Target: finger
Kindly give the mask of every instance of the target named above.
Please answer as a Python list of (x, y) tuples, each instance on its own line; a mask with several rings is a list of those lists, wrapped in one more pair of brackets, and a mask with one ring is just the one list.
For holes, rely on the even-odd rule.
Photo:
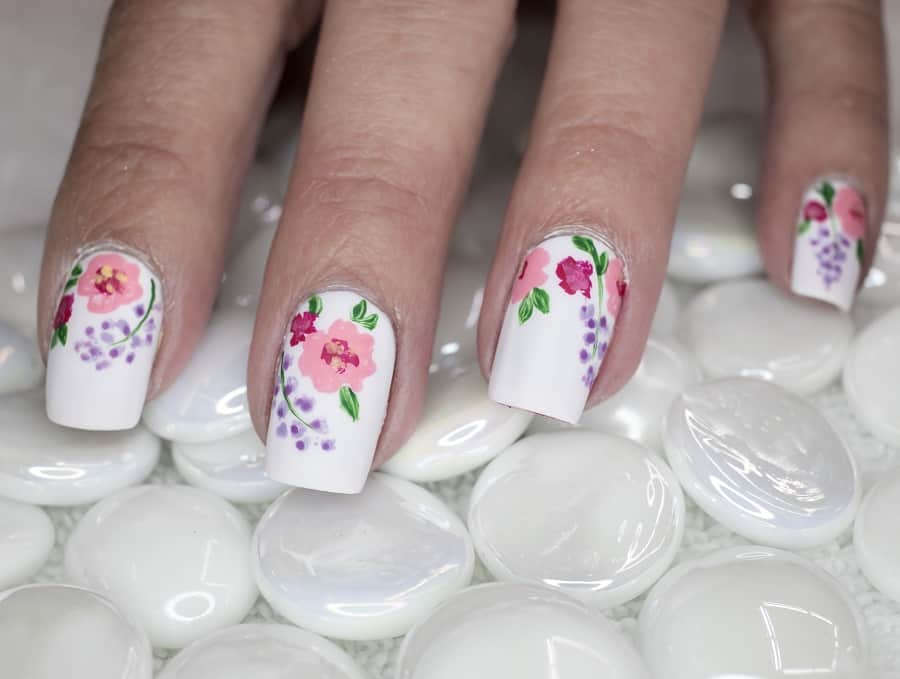
[(851, 308), (858, 286), (868, 269), (880, 229), (888, 166), (888, 128), (886, 72), (880, 3), (874, 0), (833, 0), (826, 2), (807, 0), (756, 3), (753, 15), (767, 53), (770, 88), (769, 125), (759, 197), (759, 237), (765, 265), (773, 282), (797, 294), (823, 300), (846, 311)]
[(380, 460), (395, 450), (410, 432), (423, 401), (448, 233), (465, 185), (493, 83), (505, 49), (514, 2), (468, 2), (461, 11), (448, 12), (441, 1), (364, 3), (336, 0), (327, 5), (302, 132), (281, 224), (270, 253), (251, 351), (248, 386), (257, 431), (267, 431), (267, 471), (272, 478), (290, 484), (336, 492), (357, 492), (362, 488), (378, 444)]
[(146, 397), (168, 384), (183, 366), (205, 326), (220, 276), (227, 229), (269, 96), (276, 81), (290, 17), (286, 0), (222, 3), (211, 0), (150, 2), (131, 1), (118, 2), (111, 11), (94, 81), (72, 155), (54, 206), (45, 249), (39, 297), (40, 331), (47, 354), (47, 414), (54, 422), (83, 429), (124, 429), (136, 426)]
[(560, 2), (550, 60), (526, 156), (514, 190), (499, 247), (487, 285), (478, 338), (483, 365), (490, 366), (490, 395), (496, 401), (570, 422), (578, 421), (592, 388), (593, 402), (618, 389), (636, 369), (649, 331), (664, 275), (676, 204), (725, 14), (725, 2), (700, 0), (659, 3), (648, 0), (626, 3), (567, 0)]

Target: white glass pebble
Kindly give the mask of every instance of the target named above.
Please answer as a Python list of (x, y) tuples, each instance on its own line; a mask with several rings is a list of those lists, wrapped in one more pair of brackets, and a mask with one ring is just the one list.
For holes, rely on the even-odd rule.
[(850, 407), (861, 423), (877, 437), (889, 445), (900, 446), (900, 305), (876, 320), (857, 336), (851, 346), (843, 374), (843, 384)]
[(684, 317), (683, 336), (688, 348), (694, 352), (705, 374), (713, 378), (739, 375), (769, 380), (802, 395), (812, 394), (826, 387), (839, 376), (853, 333), (853, 323), (847, 315), (822, 303), (789, 295), (765, 280), (743, 279), (717, 284), (703, 291), (689, 304)]
[(37, 572), (46, 563), (54, 543), (54, 527), (48, 516), (41, 508), (0, 498), (0, 590), (21, 584)]
[(214, 441), (237, 434), (251, 428), (246, 382), (247, 364), (255, 316), (248, 311), (231, 309), (214, 312), (203, 338), (186, 366), (172, 384), (162, 393), (146, 404), (143, 415), (144, 424), (160, 437), (172, 440), (195, 443)]
[(280, 213), (279, 206), (273, 220), (259, 225), (249, 237), (246, 242), (229, 260), (225, 268), (225, 275), (218, 296), (219, 304), (224, 308), (236, 308), (254, 310), (258, 303), (268, 256), (275, 234)]
[(106, 595), (141, 625), (154, 645), (166, 648), (180, 648), (214, 630), (241, 622), (257, 597), (247, 557), (250, 541), (250, 528), (241, 514), (223, 499), (207, 491), (187, 486), (152, 485), (126, 489), (95, 504), (77, 524), (66, 545), (64, 565), (67, 578), (74, 583), (92, 588)]
[(670, 679), (726, 678), (730, 679), (812, 677), (843, 679), (866, 679), (867, 653), (864, 626), (855, 604), (836, 579), (797, 555), (765, 547), (741, 546), (724, 549), (681, 564), (667, 573), (651, 591), (640, 613), (638, 629), (639, 646), (654, 676)]
[(297, 625), (326, 636), (341, 639), (381, 639), (401, 635), (430, 612), (439, 603), (469, 583), (475, 563), (471, 540), (461, 521), (438, 498), (413, 483), (384, 474), (372, 474), (360, 495), (338, 495), (295, 488), (281, 497), (268, 510), (256, 527), (251, 550), (251, 563), (260, 590), (273, 609)]
[(477, 361), (476, 333), (481, 307), (487, 270), (485, 265), (458, 255), (448, 259), (443, 283), (439, 317), (435, 330), (432, 358), (433, 366), (465, 366)]
[(41, 382), (43, 375), (43, 364), (37, 349), (35, 341), (25, 337), (9, 323), (0, 320), (0, 395), (27, 390), (37, 387)]
[(417, 482), (436, 481), (459, 475), (483, 465), (519, 438), (534, 416), (530, 413), (498, 404), (488, 398), (486, 382), (477, 363), (464, 368), (440, 370), (429, 377), (428, 389), (422, 415), (412, 436), (381, 468), (385, 472)]
[(881, 592), (895, 601), (900, 602), (900, 540), (897, 524), (900, 517), (900, 468), (896, 468), (883, 477), (867, 494), (859, 510), (854, 527), (854, 550), (861, 570), (872, 584)]
[(315, 634), (290, 625), (274, 624), (242, 624), (217, 631), (195, 642), (181, 651), (170, 661), (156, 679), (366, 679), (365, 675), (348, 654), (335, 644)]
[(215, 493), (232, 502), (247, 503), (259, 503), (272, 501), (289, 487), (268, 478), (264, 468), (266, 448), (253, 429), (235, 436), (207, 443), (194, 443), (172, 442), (172, 455), (175, 466), (189, 484)]
[(897, 213), (890, 217), (886, 218), (882, 225), (882, 233), (877, 243), (875, 257), (864, 283), (864, 287), (859, 294), (858, 301), (865, 304), (885, 307), (900, 304), (900, 204), (895, 208)]
[(497, 580), (532, 582), (560, 590), (593, 606), (608, 608), (625, 603), (648, 589), (668, 569), (681, 543), (685, 522), (685, 507), (681, 488), (668, 466), (653, 452), (627, 439), (592, 432), (572, 431), (532, 435), (518, 442), (489, 464), (477, 481), (471, 495), (468, 525), (478, 555)]
[(151, 679), (153, 670), (153, 659), (150, 644), (141, 629), (119, 611), (110, 601), (96, 593), (82, 588), (56, 584), (25, 585), (0, 594), (0, 677), (10, 679)]
[(685, 187), (692, 190), (710, 188), (729, 190), (739, 196), (748, 196), (753, 194), (753, 185), (759, 174), (759, 151), (764, 140), (762, 123), (755, 116), (743, 114), (718, 115), (704, 120), (696, 135), (685, 178)]
[(653, 320), (651, 331), (655, 336), (668, 337), (673, 336), (677, 333), (681, 310), (681, 305), (673, 284), (667, 280), (662, 287)]
[(784, 548), (809, 548), (837, 538), (852, 522), (860, 500), (860, 485), (856, 467), (847, 447), (819, 410), (802, 398), (766, 381), (744, 378), (729, 378), (693, 386), (674, 401), (666, 420), (665, 447), (669, 462), (688, 495), (707, 513), (733, 531), (753, 541)]
[(753, 205), (749, 197), (736, 196), (725, 188), (714, 190), (686, 189), (683, 193), (676, 218), (667, 270), (669, 276), (684, 282), (704, 283), (754, 274), (763, 270), (755, 233)]
[(46, 231), (43, 227), (25, 227), (0, 232), (0, 320), (10, 323), (28, 338), (36, 337), (37, 321), (36, 317), (37, 297), (41, 261)]
[(398, 679), (496, 679), (502, 677), (527, 679), (649, 679), (649, 672), (631, 643), (602, 616), (563, 594), (532, 585), (505, 583), (494, 583), (466, 589), (448, 601), (408, 634), (401, 646), (396, 675)]
[[(658, 451), (662, 451), (662, 427), (664, 417), (673, 399), (701, 378), (697, 362), (690, 353), (674, 339), (650, 337), (646, 345), (641, 361), (634, 375), (621, 390), (606, 400), (585, 411), (577, 427), (620, 436), (636, 441)], [(569, 428), (566, 424), (546, 417), (537, 417), (528, 430), (532, 432), (553, 431)]]
[(139, 483), (151, 473), (157, 463), (161, 445), (158, 439), (142, 427), (120, 432), (91, 432), (66, 428), (50, 422), (46, 416), (42, 389), (0, 397), (0, 496), (32, 504), (57, 506), (80, 505), (94, 502), (122, 488)]

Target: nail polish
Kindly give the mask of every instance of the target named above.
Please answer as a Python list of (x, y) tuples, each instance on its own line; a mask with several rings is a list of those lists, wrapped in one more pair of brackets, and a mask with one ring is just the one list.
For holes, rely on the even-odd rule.
[(627, 290), (623, 260), (606, 244), (594, 236), (583, 233), (551, 236), (527, 254), (514, 279), (497, 346), (489, 384), (489, 397), (500, 403), (573, 423), (579, 420), (601, 364), (610, 346), (617, 318)]
[(85, 430), (122, 430), (134, 428), (140, 420), (161, 330), (163, 302), (159, 280), (143, 262), (127, 253), (110, 249), (90, 251), (81, 256), (69, 271), (52, 324), (47, 361), (46, 386), (46, 408), (49, 419), (61, 425)]
[(824, 179), (814, 183), (804, 194), (796, 231), (791, 287), (796, 294), (826, 301), (847, 312), (852, 306), (861, 273), (864, 256), (864, 240), (867, 222), (866, 208), (863, 196), (852, 184), (844, 180)]
[(296, 309), (289, 322), (277, 368), (267, 436), (267, 473), (273, 480), (296, 486), (330, 492), (351, 494), (360, 492), (368, 476), (386, 412), (395, 361), (395, 339), (390, 319), (382, 310), (356, 292), (341, 290), (330, 290), (310, 297)]

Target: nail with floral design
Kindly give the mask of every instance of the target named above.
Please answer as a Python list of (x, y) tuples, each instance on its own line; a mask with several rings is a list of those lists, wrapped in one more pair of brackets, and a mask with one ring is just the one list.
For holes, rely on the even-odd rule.
[(143, 262), (129, 254), (112, 250), (95, 250), (81, 256), (69, 271), (52, 324), (47, 363), (46, 404), (48, 417), (56, 423), (75, 428), (93, 430), (120, 430), (134, 428), (140, 419), (158, 343), (162, 317), (162, 293), (158, 279)]
[(390, 319), (370, 301), (353, 291), (333, 290), (311, 296), (296, 309), (289, 320), (276, 373), (267, 438), (267, 474), (275, 480), (296, 486), (338, 493), (356, 493), (361, 491), (369, 472), (385, 416), (394, 367), (395, 341)]
[(804, 194), (797, 225), (791, 284), (792, 290), (797, 294), (826, 301), (845, 311), (851, 308), (861, 273), (865, 250), (864, 238), (867, 224), (866, 207), (862, 194), (849, 182), (838, 179), (824, 179), (816, 182)]
[(600, 366), (608, 350), (622, 302), (627, 290), (623, 261), (611, 248), (595, 237), (583, 234), (552, 236), (527, 254), (514, 280), (495, 355), (489, 386), (489, 396), (497, 402), (574, 423), (579, 420)]

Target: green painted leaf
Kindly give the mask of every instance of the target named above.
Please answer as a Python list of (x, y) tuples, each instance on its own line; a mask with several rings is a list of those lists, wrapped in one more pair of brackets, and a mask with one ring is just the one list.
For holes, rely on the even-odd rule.
[(64, 346), (65, 346), (67, 340), (67, 336), (68, 330), (67, 325), (64, 324), (57, 329), (57, 334), (59, 339), (59, 343)]
[(596, 275), (601, 276), (605, 274), (608, 268), (608, 256), (606, 252), (603, 252), (600, 256), (597, 265), (598, 270)]
[(518, 308), (518, 319), (520, 324), (524, 324), (533, 314), (533, 304), (531, 295), (529, 293), (521, 302)]
[(835, 191), (834, 187), (831, 183), (826, 181), (822, 185), (820, 188), (820, 191), (828, 207), (832, 207), (832, 202), (835, 195)]
[(323, 304), (321, 298), (315, 294), (314, 296), (310, 297), (308, 301), (308, 310), (312, 313), (317, 315), (321, 314), (323, 308)]
[(378, 315), (373, 313), (359, 321), (357, 321), (359, 325), (361, 325), (371, 331), (376, 327), (378, 319)]
[(550, 301), (549, 294), (541, 288), (534, 288), (530, 294), (532, 301), (534, 307), (544, 314), (548, 313), (550, 309)]
[(51, 349), (55, 347), (57, 345), (58, 341), (58, 331), (54, 330), (54, 331), (51, 337), (50, 347)]
[(365, 300), (361, 299), (352, 309), (352, 320), (358, 322), (363, 320), (366, 315), (367, 309), (367, 304)]
[(859, 239), (857, 242), (856, 251), (856, 255), (861, 265), (863, 263), (864, 255), (864, 249), (863, 240)]
[(806, 233), (809, 229), (811, 225), (811, 220), (805, 220), (798, 225), (798, 234), (801, 235)]
[(67, 291), (69, 290), (77, 284), (78, 280), (79, 279), (74, 277), (67, 280), (64, 290)]
[(573, 236), (572, 241), (576, 248), (589, 253), (591, 253), (595, 250), (593, 243), (589, 238), (582, 236), (575, 235), (577, 236)]
[(73, 269), (71, 273), (71, 277), (76, 278), (82, 274), (83, 270), (80, 264), (77, 264)]
[(340, 404), (342, 408), (351, 418), (354, 422), (358, 420), (359, 414), (359, 403), (358, 398), (354, 391), (349, 386), (342, 386), (339, 393)]

